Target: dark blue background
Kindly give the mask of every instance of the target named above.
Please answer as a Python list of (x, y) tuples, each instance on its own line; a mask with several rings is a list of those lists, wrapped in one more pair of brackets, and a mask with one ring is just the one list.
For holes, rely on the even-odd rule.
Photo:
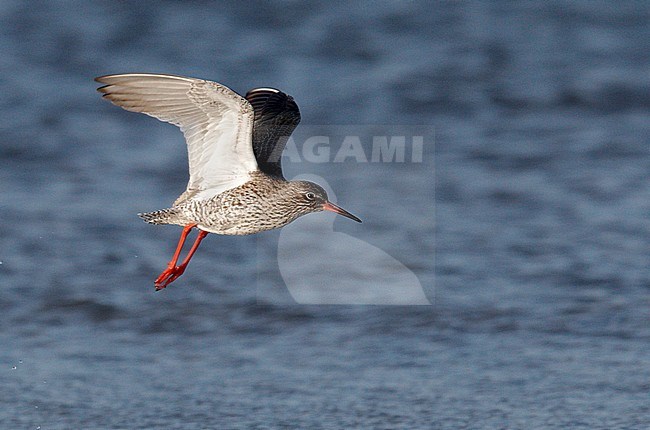
[[(650, 426), (650, 245), (650, 84), (650, 10), (646, 2), (310, 2), (46, 2), (18, 0), (0, 3), (0, 424), (2, 428), (82, 429), (187, 428), (644, 428)], [(338, 219), (336, 228), (385, 250), (417, 273), (434, 307), (280, 305), (259, 299), (260, 274), (278, 264), (259, 258), (260, 252), (277, 248), (277, 233), (235, 238), (209, 235), (184, 277), (162, 293), (153, 293), (152, 281), (171, 255), (179, 228), (146, 226), (134, 214), (168, 206), (184, 188), (187, 174), (181, 137), (174, 127), (109, 106), (95, 91), (94, 76), (124, 72), (166, 72), (217, 80), (240, 92), (259, 85), (279, 87), (297, 98), (305, 124), (353, 125), (363, 133), (365, 124), (415, 124), (435, 127), (435, 151), (428, 147), (422, 164), (288, 164), (289, 172), (321, 174), (336, 191), (339, 202), (365, 219), (361, 226)]]

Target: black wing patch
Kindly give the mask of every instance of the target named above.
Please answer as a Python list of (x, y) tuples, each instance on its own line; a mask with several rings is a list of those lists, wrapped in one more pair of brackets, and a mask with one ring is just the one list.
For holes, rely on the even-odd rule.
[(252, 143), (255, 157), (261, 171), (270, 175), (282, 178), (281, 156), (289, 137), (300, 121), (300, 114), (299, 109), (292, 97), (278, 90), (270, 88), (257, 88), (249, 91), (245, 97), (254, 108), (254, 119)]

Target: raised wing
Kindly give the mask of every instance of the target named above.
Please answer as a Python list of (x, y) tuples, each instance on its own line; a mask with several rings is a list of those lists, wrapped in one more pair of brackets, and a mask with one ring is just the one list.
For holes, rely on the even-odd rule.
[(300, 114), (299, 109), (292, 97), (276, 89), (268, 88), (259, 88), (248, 91), (246, 98), (254, 108), (253, 150), (260, 170), (270, 175), (282, 178), (281, 155), (289, 137), (300, 121)]
[(250, 178), (250, 172), (258, 170), (251, 144), (254, 114), (251, 104), (229, 88), (214, 82), (199, 79), (169, 75), (135, 73), (102, 76), (94, 80), (106, 85), (97, 89), (107, 99), (126, 110), (143, 113), (180, 127), (187, 141), (190, 178), (187, 191), (181, 198), (207, 198), (247, 182)]

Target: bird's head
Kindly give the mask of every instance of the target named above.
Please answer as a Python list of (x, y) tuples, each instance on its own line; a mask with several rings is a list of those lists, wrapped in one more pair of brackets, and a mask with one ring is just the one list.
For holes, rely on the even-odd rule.
[(330, 211), (346, 217), (360, 223), (363, 221), (342, 208), (330, 202), (329, 203), (327, 192), (320, 186), (312, 182), (306, 181), (292, 181), (292, 199), (298, 208), (301, 215), (313, 212), (326, 211)]

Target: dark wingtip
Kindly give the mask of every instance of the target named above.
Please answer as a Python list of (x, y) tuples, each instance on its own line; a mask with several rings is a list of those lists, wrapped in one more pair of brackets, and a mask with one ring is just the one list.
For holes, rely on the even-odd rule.
[(283, 94), (281, 91), (274, 88), (256, 88), (248, 91), (245, 96), (246, 100), (251, 104), (256, 112), (260, 112), (265, 107), (266, 103), (269, 99), (277, 94)]
[(274, 116), (280, 114), (288, 114), (296, 116), (299, 120), (299, 109), (293, 98), (280, 90), (273, 88), (256, 88), (247, 92), (245, 97), (253, 107), (255, 112), (258, 117)]

